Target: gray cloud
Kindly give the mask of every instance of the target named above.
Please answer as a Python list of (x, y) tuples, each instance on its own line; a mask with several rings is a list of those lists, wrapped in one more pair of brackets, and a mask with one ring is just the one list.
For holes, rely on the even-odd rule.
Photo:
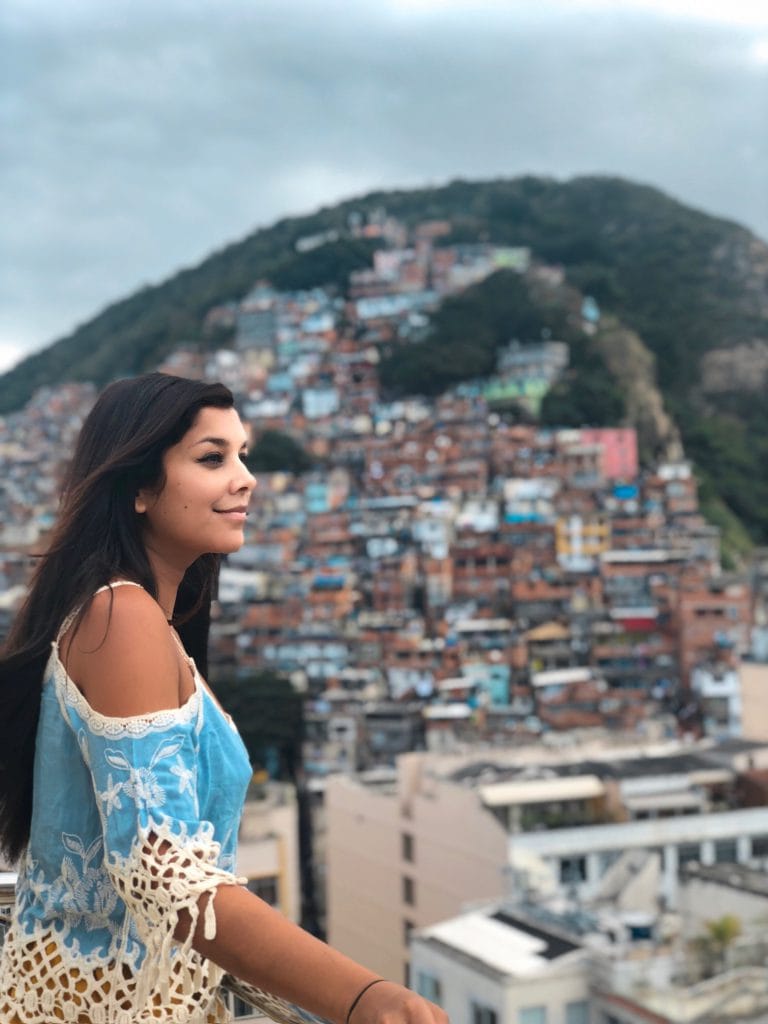
[(0, 342), (25, 349), (52, 339), (109, 302), (286, 213), (298, 213), (366, 189), (533, 172), (562, 176), (605, 171), (652, 183), (693, 205), (739, 220), (768, 238), (768, 65), (754, 59), (755, 31), (640, 14), (586, 13), (568, 3), (409, 10), (402, 4), (259, 0), (167, 0), (160, 5), (141, 0), (100, 5), (94, 0), (69, 0), (67, 6), (7, 0), (0, 29), (6, 54), (0, 104), (4, 142), (0, 187), (8, 208), (3, 220)]

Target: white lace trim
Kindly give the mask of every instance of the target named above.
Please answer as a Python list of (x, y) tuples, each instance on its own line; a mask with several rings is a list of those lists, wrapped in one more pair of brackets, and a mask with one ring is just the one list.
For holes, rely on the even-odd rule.
[[(56, 693), (65, 720), (70, 721), (66, 711), (67, 705), (75, 710), (94, 735), (117, 737), (143, 737), (157, 731), (163, 731), (176, 724), (187, 724), (197, 719), (197, 732), (202, 724), (202, 684), (194, 660), (187, 655), (176, 635), (172, 633), (193, 674), (194, 689), (187, 701), (180, 708), (166, 709), (135, 716), (120, 717), (106, 716), (93, 709), (67, 672), (60, 655), (59, 640), (76, 618), (79, 607), (66, 617), (51, 645), (52, 650), (44, 676), (46, 680), (53, 676)], [(96, 593), (119, 586), (134, 586), (144, 589), (139, 584), (126, 580), (116, 580), (96, 591)]]
[[(202, 912), (206, 940), (216, 938), (214, 895), (219, 886), (245, 883), (216, 865), (220, 850), (209, 824), (203, 824), (193, 833), (176, 833), (165, 823), (152, 822), (138, 834), (128, 858), (113, 855), (107, 867), (111, 881), (129, 911), (109, 957), (81, 953), (77, 939), (39, 924), (29, 933), (15, 923), (6, 937), (0, 974), (0, 1021), (17, 1019), (23, 1024), (86, 1021), (90, 1024), (159, 1024), (217, 1024), (230, 1019), (216, 997), (223, 970), (192, 949), (192, 939)], [(186, 938), (180, 943), (174, 936), (182, 915), (191, 923)], [(137, 967), (135, 937), (144, 945), (144, 957)]]
[(201, 712), (201, 685), (197, 671), (194, 675), (195, 688), (185, 703), (178, 708), (166, 709), (135, 716), (121, 717), (106, 716), (93, 709), (68, 675), (59, 657), (57, 646), (54, 641), (45, 677), (53, 677), (56, 694), (65, 720), (69, 721), (67, 707), (72, 707), (94, 735), (118, 737), (142, 737), (155, 732), (166, 730), (176, 724), (187, 724), (197, 720)]
[[(168, 966), (173, 990), (164, 1001), (160, 991), (153, 992), (142, 1007), (136, 1001), (137, 979), (114, 961), (94, 962), (94, 957), (74, 956), (52, 929), (40, 926), (30, 935), (12, 925), (5, 938), (0, 965), (0, 1019), (5, 1024), (148, 1024), (230, 1024), (231, 1016), (218, 993), (218, 967), (202, 989), (195, 989), (192, 983), (197, 967), (177, 956)], [(203, 971), (214, 966), (210, 962), (197, 957)]]

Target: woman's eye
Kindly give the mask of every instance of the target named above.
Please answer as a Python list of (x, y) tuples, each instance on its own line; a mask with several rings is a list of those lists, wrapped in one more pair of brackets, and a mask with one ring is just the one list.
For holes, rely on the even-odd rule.
[(207, 454), (198, 460), (201, 463), (207, 465), (221, 465), (224, 461), (222, 453), (212, 452)]

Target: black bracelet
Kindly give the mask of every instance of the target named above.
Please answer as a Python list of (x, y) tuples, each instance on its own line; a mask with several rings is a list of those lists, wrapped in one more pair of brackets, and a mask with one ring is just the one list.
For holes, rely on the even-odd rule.
[(358, 993), (353, 1000), (346, 1015), (345, 1024), (350, 1024), (351, 1015), (358, 1004), (362, 997), (370, 988), (379, 983), (388, 980), (383, 978), (376, 978), (365, 985)]

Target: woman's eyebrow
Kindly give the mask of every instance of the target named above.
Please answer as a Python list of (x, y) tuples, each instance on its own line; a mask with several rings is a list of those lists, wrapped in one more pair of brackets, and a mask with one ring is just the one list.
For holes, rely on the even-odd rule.
[[(192, 448), (201, 444), (211, 444), (219, 447), (226, 448), (230, 447), (230, 442), (226, 439), (218, 437), (205, 437), (193, 443)], [(239, 448), (243, 448), (247, 447), (247, 440), (243, 440), (239, 446)]]

